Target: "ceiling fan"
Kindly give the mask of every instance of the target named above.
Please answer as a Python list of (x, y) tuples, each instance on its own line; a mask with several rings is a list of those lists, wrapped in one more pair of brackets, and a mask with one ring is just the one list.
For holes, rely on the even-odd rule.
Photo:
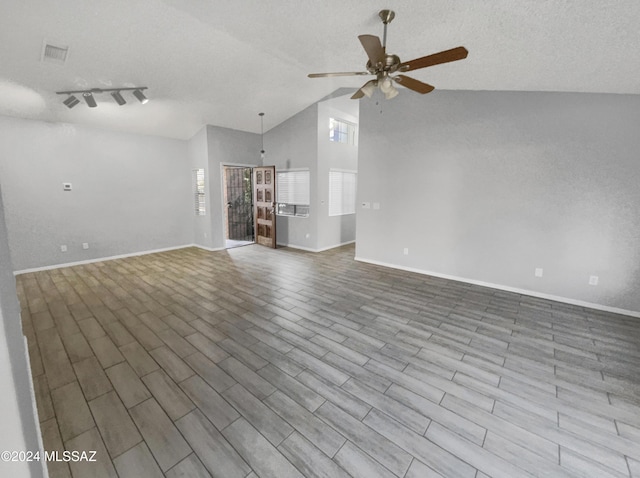
[(367, 71), (359, 72), (313, 73), (308, 75), (309, 78), (366, 75), (377, 76), (363, 85), (350, 99), (358, 99), (364, 96), (371, 97), (376, 88), (380, 88), (386, 99), (391, 99), (397, 95), (398, 91), (392, 83), (395, 82), (418, 93), (425, 94), (435, 90), (433, 86), (402, 74), (391, 75), (395, 73), (402, 73), (439, 64), (460, 60), (467, 57), (468, 51), (462, 46), (405, 62), (401, 62), (400, 58), (396, 55), (386, 54), (387, 25), (395, 18), (395, 13), (390, 10), (382, 10), (378, 13), (384, 25), (384, 33), (382, 44), (378, 36), (371, 35), (362, 35), (358, 37), (369, 58), (366, 67)]

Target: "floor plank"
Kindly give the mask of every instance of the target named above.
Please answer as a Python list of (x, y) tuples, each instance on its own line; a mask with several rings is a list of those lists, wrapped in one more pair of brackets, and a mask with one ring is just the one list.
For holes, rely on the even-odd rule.
[(238, 453), (199, 410), (194, 410), (180, 419), (176, 423), (182, 434), (189, 443), (201, 461), (213, 477), (238, 478), (245, 478), (251, 469)]
[(154, 399), (150, 398), (131, 409), (130, 413), (135, 423), (143, 436), (145, 441), (162, 470), (166, 471), (190, 454), (192, 450), (169, 418)]

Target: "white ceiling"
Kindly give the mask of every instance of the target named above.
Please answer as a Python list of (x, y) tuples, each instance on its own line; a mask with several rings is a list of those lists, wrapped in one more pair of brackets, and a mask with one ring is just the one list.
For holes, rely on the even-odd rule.
[[(396, 17), (389, 27), (387, 50), (405, 61), (461, 45), (471, 52), (466, 60), (410, 72), (412, 76), (442, 89), (599, 92), (640, 94), (640, 2), (636, 0), (495, 0), (491, 1), (395, 0), (268, 0), (0, 0), (0, 114), (51, 121), (90, 124), (111, 129), (188, 139), (206, 123), (252, 132), (260, 132), (259, 112), (264, 111), (266, 131), (340, 87), (360, 87), (369, 77), (307, 79), (307, 72), (362, 71), (367, 59), (356, 35), (368, 33), (382, 36), (382, 25), (376, 13), (385, 7), (396, 11)], [(99, 97), (99, 107), (90, 109), (82, 103), (69, 111), (54, 92), (72, 89), (147, 85), (150, 102), (143, 106), (127, 94), (128, 104), (120, 108), (106, 93)], [(43, 40), (70, 46), (68, 61), (63, 65), (40, 61)], [(401, 92), (428, 104), (428, 99), (401, 87)]]

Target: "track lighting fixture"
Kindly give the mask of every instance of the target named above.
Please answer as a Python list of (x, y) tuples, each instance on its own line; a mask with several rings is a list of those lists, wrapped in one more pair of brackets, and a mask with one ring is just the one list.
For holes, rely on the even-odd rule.
[(149, 100), (142, 91), (147, 89), (147, 87), (125, 87), (121, 88), (110, 88), (104, 89), (100, 88), (96, 88), (84, 90), (77, 90), (56, 92), (56, 94), (69, 96), (63, 101), (64, 105), (71, 109), (81, 101), (74, 94), (81, 94), (88, 106), (92, 108), (97, 106), (95, 95), (103, 93), (109, 93), (120, 107), (121, 106), (127, 103), (121, 92), (126, 91), (131, 91), (135, 97), (143, 104), (146, 104)]
[(64, 104), (70, 109), (77, 105), (80, 101), (76, 96), (72, 95), (71, 95), (63, 101), (63, 105)]
[(82, 94), (88, 106), (92, 108), (97, 107), (97, 104), (93, 95), (91, 92), (86, 92)]
[(126, 101), (122, 96), (120, 92), (121, 91), (114, 91), (110, 93), (112, 94), (111, 95), (117, 103), (121, 106), (127, 103), (126, 102)]

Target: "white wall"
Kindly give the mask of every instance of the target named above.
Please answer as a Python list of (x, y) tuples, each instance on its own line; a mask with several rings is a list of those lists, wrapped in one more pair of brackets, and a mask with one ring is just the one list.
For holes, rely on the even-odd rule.
[[(184, 245), (193, 242), (193, 201), (187, 142), (177, 140), (104, 131), (78, 125), (49, 123), (0, 117), (0, 181), (4, 191), (6, 219), (13, 265), (18, 270)], [(62, 182), (73, 183), (72, 192), (63, 192)], [(64, 253), (59, 249), (62, 244), (68, 245), (68, 252)], [(84, 242), (89, 243), (89, 250), (81, 249)]]
[(359, 121), (359, 101), (350, 99), (351, 94), (318, 102), (317, 140), (318, 148), (317, 202), (318, 206), (318, 250), (326, 249), (350, 242), (355, 240), (356, 214), (336, 216), (329, 216), (328, 212), (329, 200), (329, 173), (330, 169), (357, 171), (358, 165), (358, 151), (357, 140), (355, 145), (338, 143), (329, 141), (329, 118), (335, 118), (350, 122), (357, 125)]
[[(404, 90), (393, 101), (361, 101), (360, 119), (359, 201), (380, 201), (381, 210), (358, 210), (356, 256), (362, 259), (512, 287), (632, 311), (640, 311), (640, 186), (640, 134), (640, 96), (548, 93), (458, 92), (436, 90), (423, 98)], [(590, 274), (599, 276), (599, 286), (587, 284)], [(545, 269), (543, 278), (533, 277), (536, 266)]]
[[(9, 251), (2, 198), (2, 192), (0, 186), (0, 391), (0, 410), (2, 410), (2, 433), (0, 433), (0, 451), (37, 451), (39, 446), (33, 402), (34, 398), (31, 386), (26, 353), (20, 318), (20, 308), (16, 294), (15, 281)], [(43, 476), (41, 463), (0, 462), (0, 476), (23, 477), (34, 477)]]
[(265, 148), (266, 154), (264, 165), (276, 165), (276, 170), (301, 169), (310, 169), (310, 217), (295, 217), (277, 216), (277, 242), (281, 245), (290, 245), (296, 247), (313, 250), (318, 249), (318, 189), (316, 180), (318, 172), (318, 152), (317, 135), (318, 105), (314, 104), (277, 126), (265, 133)]

